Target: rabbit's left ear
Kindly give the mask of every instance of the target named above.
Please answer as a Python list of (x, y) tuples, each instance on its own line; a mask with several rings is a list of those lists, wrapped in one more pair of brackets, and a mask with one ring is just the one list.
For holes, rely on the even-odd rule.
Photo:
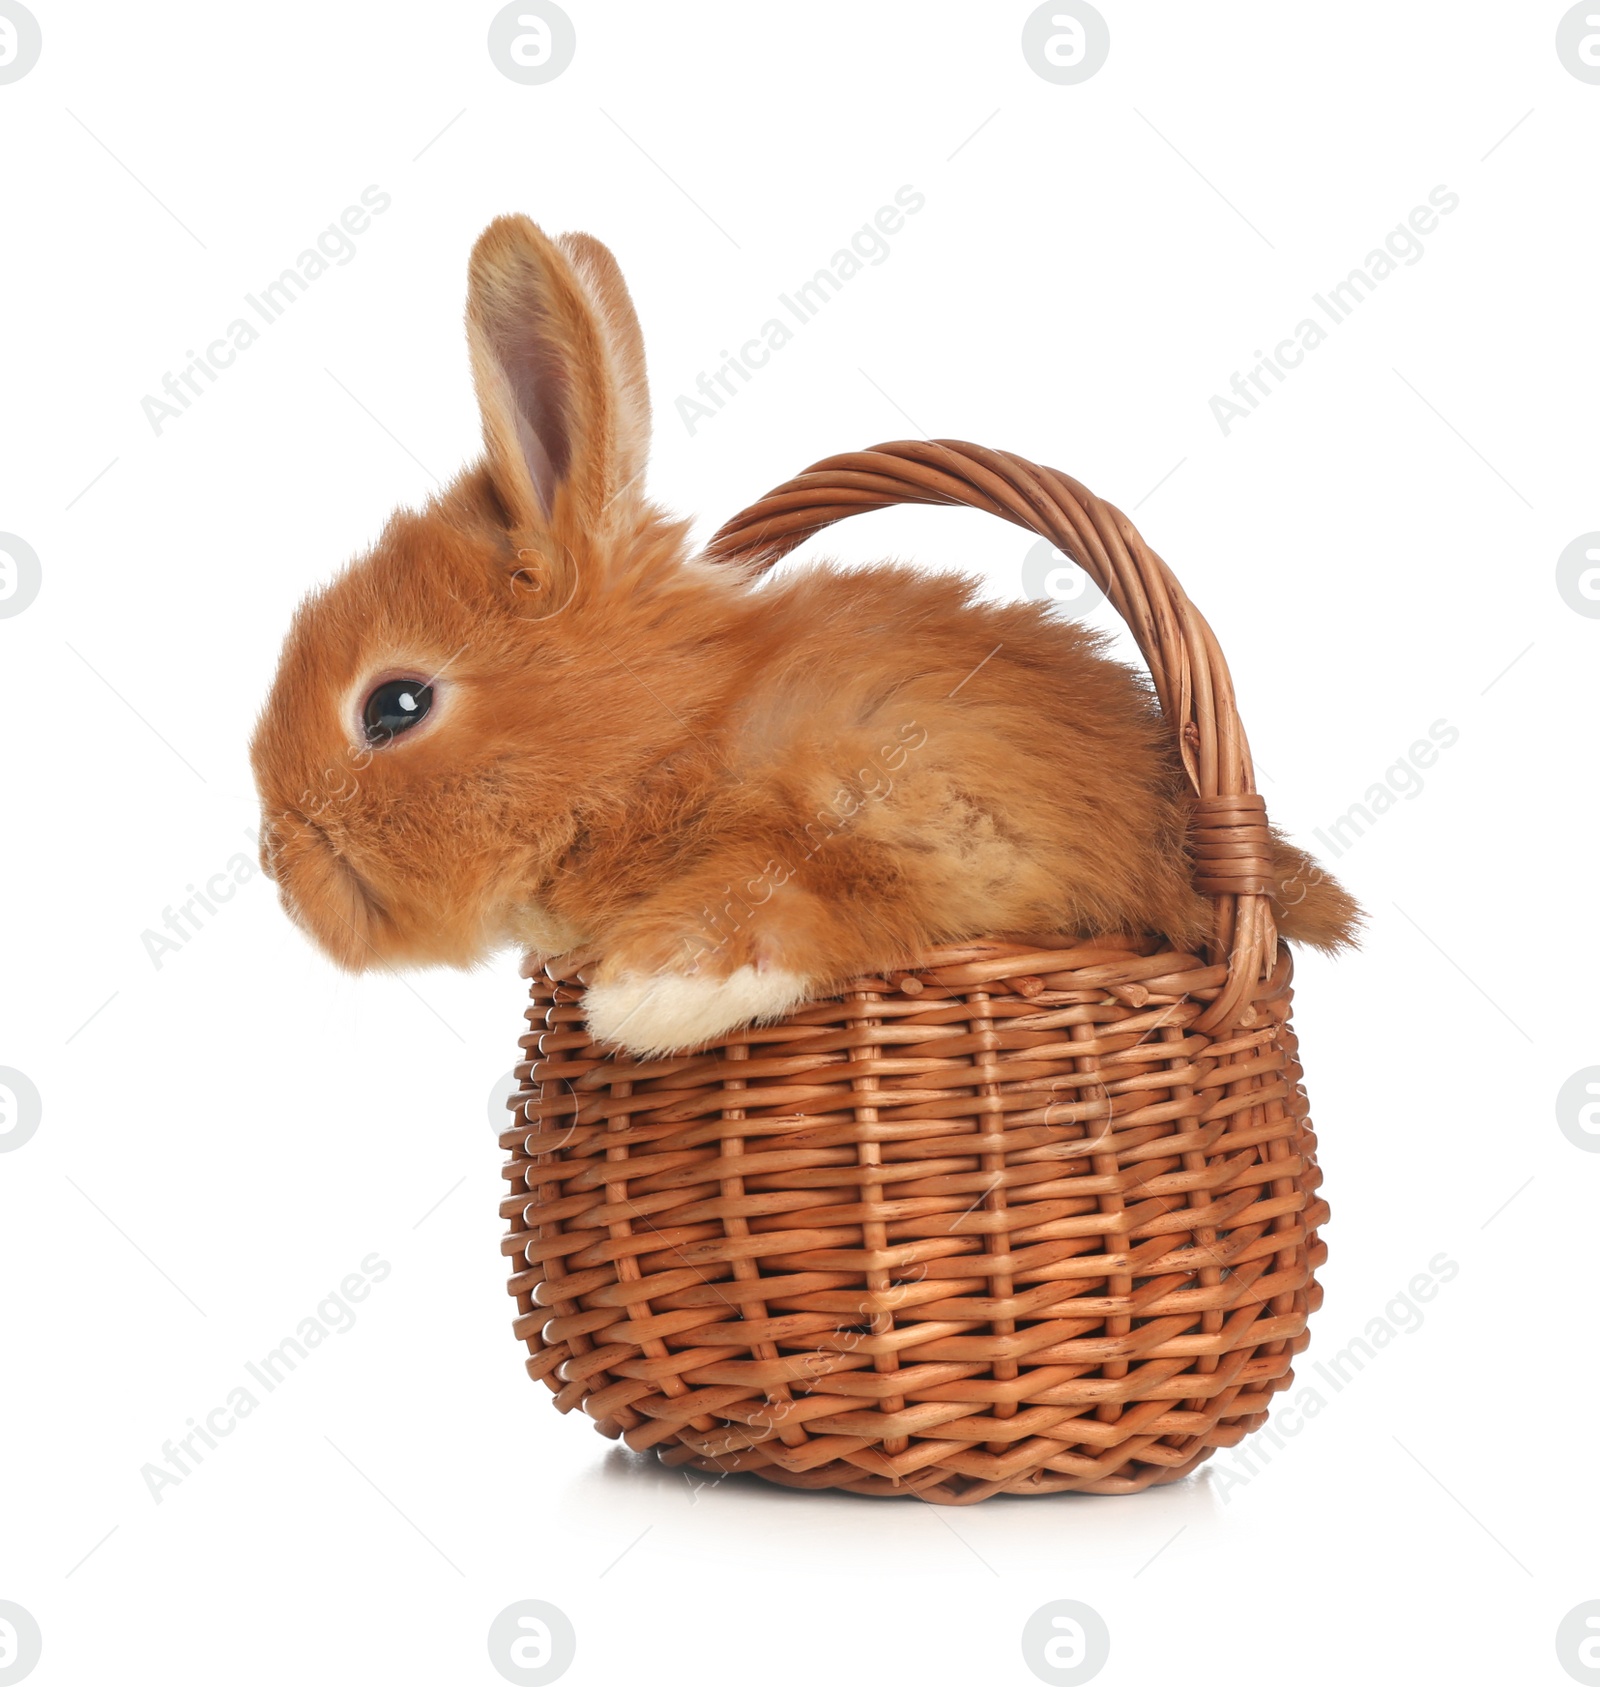
[(604, 245), (581, 233), (550, 240), (527, 217), (498, 218), (477, 240), (469, 265), (467, 328), (490, 473), (513, 530), (535, 534), (559, 526), (585, 532), (601, 531), (641, 494), (649, 437), (649, 405), (640, 327), (616, 262)]

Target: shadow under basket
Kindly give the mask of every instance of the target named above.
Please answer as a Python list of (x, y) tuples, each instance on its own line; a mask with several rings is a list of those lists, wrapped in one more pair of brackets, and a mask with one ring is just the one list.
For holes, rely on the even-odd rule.
[(776, 490), (718, 532), (708, 556), (762, 567), (841, 516), (904, 501), (977, 506), (1047, 538), (1090, 575), (1134, 631), (1196, 794), (1191, 842), (1197, 885), (1213, 901), (1217, 924), (1206, 954), (1179, 953), (1161, 937), (1009, 936), (938, 949), (762, 1025), (673, 1058), (636, 1062), (590, 1040), (583, 1022), (583, 971), (534, 964), (516, 1120), (503, 1136), (516, 1333), (562, 1412), (581, 1406), (602, 1433), (714, 1476), (744, 1471), (783, 1485), (967, 1505), (995, 1494), (1124, 1493), (1180, 1478), (1260, 1426), (1307, 1341), (1326, 1215), (1290, 1017), (1290, 961), (1270, 918), (1269, 836), (1226, 668), (1208, 627), (1126, 517), (1059, 472), (961, 442), (912, 440), (830, 459)]

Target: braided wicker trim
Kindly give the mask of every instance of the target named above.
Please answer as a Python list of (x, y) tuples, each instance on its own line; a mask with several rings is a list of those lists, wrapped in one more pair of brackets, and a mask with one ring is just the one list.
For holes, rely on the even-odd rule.
[(1190, 844), (1196, 888), (1210, 895), (1269, 896), (1275, 888), (1272, 869), (1271, 838), (1263, 799), (1257, 795), (1196, 798), (1190, 825)]

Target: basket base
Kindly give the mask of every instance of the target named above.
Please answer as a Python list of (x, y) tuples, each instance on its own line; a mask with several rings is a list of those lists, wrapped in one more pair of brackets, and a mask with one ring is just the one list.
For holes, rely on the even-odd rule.
[(944, 952), (696, 1052), (652, 1062), (629, 1062), (588, 1039), (580, 986), (564, 978), (534, 977), (524, 1122), (506, 1133), (511, 1284), (530, 1375), (610, 1437), (711, 1478), (744, 1472), (781, 1487), (966, 1506), (996, 1495), (1126, 1494), (1178, 1480), (1262, 1426), (1319, 1305), (1325, 1207), (1289, 1017), (1288, 952), (1225, 1029), (1197, 1029), (1227, 970), (1148, 938), (986, 942)]
[[(757, 1448), (722, 1458), (700, 1456), (684, 1444), (656, 1449), (663, 1465), (671, 1469), (692, 1469), (718, 1480), (734, 1475), (747, 1475), (778, 1486), (801, 1491), (837, 1490), (875, 1498), (909, 1498), (940, 1505), (965, 1506), (999, 1495), (1026, 1497), (1070, 1493), (1094, 1495), (1128, 1495), (1180, 1481), (1190, 1475), (1218, 1451), (1236, 1446), (1266, 1423), (1268, 1414), (1264, 1409), (1220, 1424), (1196, 1444), (1141, 1446), (1136, 1453), (1120, 1448), (1098, 1462), (1100, 1471), (1075, 1473), (1038, 1469), (1013, 1477), (986, 1479), (932, 1467), (903, 1476), (872, 1473), (861, 1464), (839, 1460), (808, 1470), (786, 1470)], [(1277, 1393), (1293, 1385), (1292, 1368), (1274, 1381), (1270, 1392)]]
[[(1041, 1471), (1009, 1482), (962, 1481), (935, 1473), (926, 1480), (910, 1479), (898, 1482), (857, 1472), (849, 1474), (826, 1467), (808, 1473), (789, 1473), (768, 1466), (747, 1471), (759, 1479), (790, 1489), (842, 1491), (877, 1498), (908, 1498), (941, 1505), (966, 1506), (997, 1495), (1036, 1496), (1071, 1492), (1091, 1494), (1128, 1494), (1181, 1480), (1200, 1466), (1215, 1449), (1207, 1445), (1173, 1468), (1150, 1468), (1138, 1478), (1112, 1477), (1094, 1482), (1071, 1476), (1051, 1476)], [(683, 1463), (706, 1474), (720, 1477), (735, 1473), (711, 1460), (692, 1458), (680, 1461), (665, 1457), (662, 1462), (672, 1467)], [(1251, 1421), (1245, 1432), (1265, 1421), (1264, 1416)]]

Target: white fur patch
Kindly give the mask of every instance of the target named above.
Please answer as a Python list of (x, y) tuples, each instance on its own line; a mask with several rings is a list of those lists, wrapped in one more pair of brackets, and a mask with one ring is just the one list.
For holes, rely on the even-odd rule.
[(652, 974), (630, 973), (589, 986), (584, 1004), (590, 1029), (597, 1039), (618, 1044), (635, 1056), (654, 1056), (698, 1046), (736, 1027), (781, 1016), (806, 999), (809, 993), (807, 981), (794, 973), (742, 966), (722, 980), (670, 972)]

